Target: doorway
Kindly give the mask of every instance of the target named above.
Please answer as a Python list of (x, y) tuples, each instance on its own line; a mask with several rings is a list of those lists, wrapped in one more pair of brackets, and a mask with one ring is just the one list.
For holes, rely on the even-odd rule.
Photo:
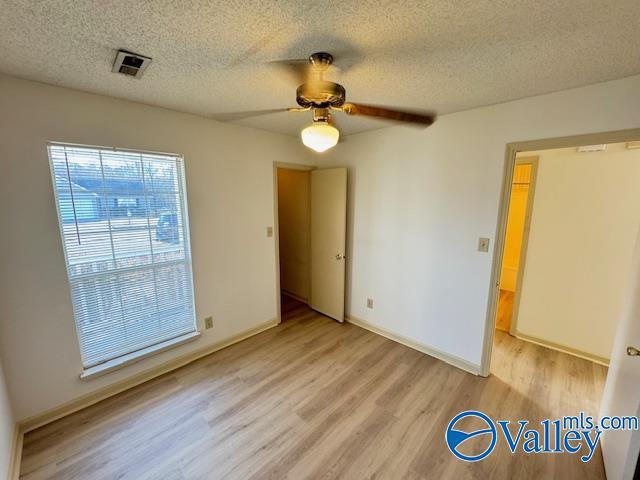
[(516, 158), (511, 188), (507, 218), (504, 249), (502, 253), (502, 257), (498, 306), (496, 318), (496, 329), (509, 333), (516, 324), (519, 301), (520, 285), (526, 257), (527, 245), (533, 202), (538, 161), (537, 156)]
[(275, 239), (277, 266), (278, 317), (281, 321), (292, 316), (288, 313), (307, 306), (341, 323), (344, 319), (347, 177), (346, 168), (317, 169), (313, 167), (276, 163), (274, 167)]
[[(640, 182), (640, 129), (624, 131), (519, 143), (507, 145), (502, 201), (494, 249), (492, 280), (481, 367), (482, 376), (512, 368), (506, 361), (516, 360), (513, 368), (524, 368), (520, 353), (523, 349), (539, 351), (534, 367), (547, 358), (557, 358), (552, 364), (569, 372), (573, 378), (587, 379), (590, 387), (577, 396), (585, 407), (602, 415), (637, 415), (640, 402), (640, 372), (635, 347), (640, 341), (638, 322), (638, 278), (640, 251), (638, 232), (640, 212), (637, 186)], [(514, 337), (499, 330), (497, 322), (503, 288), (508, 281), (506, 251), (510, 237), (509, 227), (518, 159), (539, 156), (531, 207), (529, 230), (523, 228), (522, 254), (515, 286), (512, 320), (507, 329)], [(639, 433), (604, 431), (601, 440), (606, 474), (620, 479), (623, 469), (629, 475), (635, 467), (640, 446)], [(576, 305), (584, 308), (572, 325), (567, 321)], [(555, 168), (545, 168), (549, 151), (556, 156)], [(519, 355), (500, 357), (506, 345)], [(605, 345), (603, 354), (593, 354), (592, 346)], [(567, 273), (580, 273), (573, 281), (567, 282)], [(545, 330), (560, 340), (543, 339)], [(622, 170), (623, 159), (635, 155)], [(574, 340), (581, 341), (577, 349), (568, 344)], [(600, 170), (593, 169), (596, 159), (600, 159)], [(553, 220), (540, 230), (544, 218)]]
[(277, 168), (276, 172), (277, 178), (278, 240), (279, 262), (280, 299), (282, 312), (288, 311), (299, 303), (308, 305), (310, 301), (311, 279), (311, 209), (310, 204), (311, 198), (310, 169)]
[[(511, 143), (506, 145), (501, 204), (498, 217), (494, 247), (489, 295), (480, 369), (480, 375), (487, 377), (490, 373), (492, 350), (495, 335), (500, 296), (503, 255), (507, 238), (507, 226), (512, 187), (515, 172), (519, 157), (527, 157), (536, 156), (527, 153), (554, 149), (571, 148), (575, 149), (579, 146), (584, 146), (619, 143), (636, 147), (640, 138), (640, 129), (626, 130), (528, 141)], [(526, 231), (527, 235), (523, 235), (524, 261), (522, 257), (518, 269), (522, 272), (527, 269), (526, 251), (527, 244), (526, 239), (530, 233)], [(531, 205), (527, 208), (533, 208), (534, 198), (538, 196), (534, 191), (539, 172), (535, 166), (534, 188), (530, 188)], [(514, 324), (513, 317), (509, 331), (513, 331)], [(533, 218), (536, 214), (532, 209), (529, 214)], [(518, 311), (516, 315), (516, 326), (517, 324)]]
[(625, 142), (519, 152), (516, 157), (511, 186), (500, 275), (496, 328), (507, 332), (518, 338), (607, 366), (621, 309), (640, 218), (640, 150), (631, 147)]

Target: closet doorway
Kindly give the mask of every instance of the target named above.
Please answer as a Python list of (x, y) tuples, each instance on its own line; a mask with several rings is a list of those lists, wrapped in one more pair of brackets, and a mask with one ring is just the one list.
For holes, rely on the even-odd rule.
[(276, 164), (274, 168), (275, 192), (276, 243), (278, 302), (280, 306), (279, 319), (283, 313), (304, 304), (341, 323), (344, 319), (347, 177), (346, 167), (315, 169), (311, 167)]

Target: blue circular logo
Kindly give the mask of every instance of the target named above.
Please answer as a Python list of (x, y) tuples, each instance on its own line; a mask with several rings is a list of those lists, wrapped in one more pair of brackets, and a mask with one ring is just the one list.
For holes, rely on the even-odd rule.
[[(457, 457), (464, 461), (473, 462), (481, 460), (488, 456), (492, 452), (495, 447), (497, 439), (497, 434), (495, 426), (493, 422), (488, 416), (481, 412), (471, 410), (462, 412), (455, 416), (450, 422), (447, 427), (445, 435), (447, 445), (450, 451)], [(490, 435), (491, 440), (487, 448), (479, 454), (473, 455), (465, 455), (458, 450), (467, 440), (482, 435)], [(481, 428), (468, 432), (455, 428), (457, 423), (461, 420), (469, 417), (478, 419), (484, 424)]]

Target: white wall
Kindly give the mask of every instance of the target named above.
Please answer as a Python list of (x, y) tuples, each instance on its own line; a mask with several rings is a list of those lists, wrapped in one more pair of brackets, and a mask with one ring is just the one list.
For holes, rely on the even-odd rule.
[[(313, 158), (320, 166), (349, 165), (350, 175), (347, 313), (477, 365), (481, 357), (492, 254), (476, 252), (477, 236), (494, 238), (506, 142), (640, 127), (640, 75), (629, 78), (444, 116), (426, 131), (397, 127), (355, 135), (326, 155), (309, 156), (297, 139), (229, 125), (166, 110), (0, 76), (0, 216), (4, 228), (0, 240), (0, 351), (17, 419), (22, 419), (134, 374), (182, 353), (221, 340), (276, 316), (274, 239), (265, 236), (265, 226), (273, 224), (273, 161), (292, 162)], [(49, 140), (175, 152), (185, 154), (193, 252), (196, 307), (199, 324), (204, 316), (213, 315), (215, 327), (196, 342), (88, 382), (79, 382), (80, 358), (74, 327), (45, 146)], [(375, 310), (366, 309), (366, 297), (375, 298)]]
[[(511, 142), (640, 127), (640, 76), (623, 79), (444, 116), (428, 129), (420, 130), (400, 126), (352, 136), (321, 159), (323, 165), (347, 165), (349, 169), (349, 200), (348, 291), (347, 312), (391, 332), (407, 337), (476, 365), (480, 365), (493, 253), (477, 253), (478, 236), (490, 237), (493, 244), (496, 229), (506, 144)], [(366, 297), (375, 299), (375, 309), (366, 309)]]
[(5, 477), (9, 479), (7, 475), (11, 464), (15, 434), (15, 423), (12, 412), (8, 391), (6, 385), (2, 364), (0, 361), (0, 479)]
[[(2, 227), (0, 238), (0, 351), (16, 417), (21, 420), (157, 365), (171, 358), (222, 340), (276, 317), (275, 258), (274, 239), (266, 237), (266, 227), (274, 224), (273, 191), (273, 161), (298, 162), (309, 157), (296, 138), (220, 123), (199, 117), (71, 90), (0, 76), (0, 215)], [(213, 315), (215, 328), (203, 331), (202, 337), (196, 341), (102, 377), (83, 382), (78, 379), (81, 367), (46, 150), (47, 140), (180, 153), (184, 154), (190, 219), (197, 320), (202, 329), (204, 316)]]
[(573, 148), (534, 152), (539, 161), (526, 261), (517, 324), (517, 332), (605, 359), (609, 358), (617, 324), (627, 289), (633, 251), (640, 221), (640, 150), (627, 150), (624, 144), (612, 144), (603, 152), (579, 153)]

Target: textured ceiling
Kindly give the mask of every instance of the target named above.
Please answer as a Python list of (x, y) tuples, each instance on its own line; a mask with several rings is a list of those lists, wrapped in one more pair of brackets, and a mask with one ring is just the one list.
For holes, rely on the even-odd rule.
[[(296, 85), (280, 77), (268, 61), (305, 57), (318, 49), (335, 53), (337, 66), (344, 68), (335, 77), (346, 87), (349, 101), (428, 109), (443, 114), (640, 73), (640, 0), (441, 0), (437, 1), (225, 0), (220, 1), (116, 0), (0, 0), (0, 72), (21, 77), (208, 116), (218, 113), (294, 106)], [(140, 81), (110, 72), (118, 47), (153, 57), (153, 61)], [(239, 122), (265, 129), (294, 134), (311, 119), (308, 113), (279, 113)], [(387, 126), (377, 121), (338, 117), (340, 127), (346, 134)]]

